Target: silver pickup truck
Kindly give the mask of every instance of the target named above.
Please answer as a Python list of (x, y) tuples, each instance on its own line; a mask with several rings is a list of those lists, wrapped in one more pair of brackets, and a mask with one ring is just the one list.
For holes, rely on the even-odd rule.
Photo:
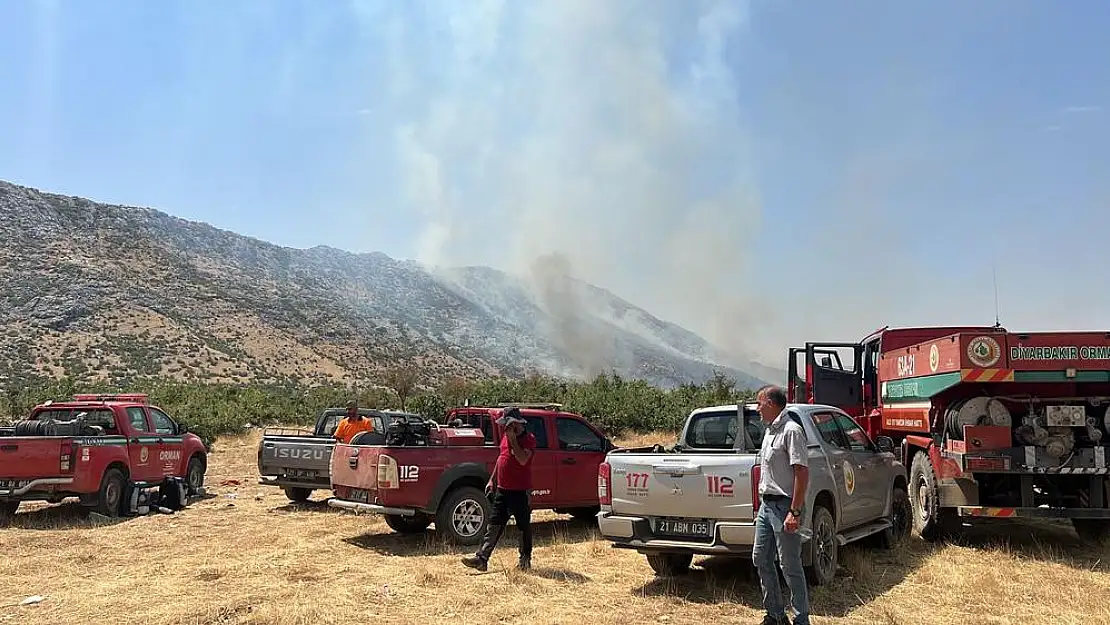
[[(331, 455), (335, 442), (334, 433), (339, 423), (346, 415), (346, 408), (326, 408), (319, 416), (313, 430), (286, 428), (266, 428), (259, 444), (257, 462), (260, 475), (259, 484), (282, 487), (290, 501), (301, 502), (307, 501), (315, 489), (331, 489), (330, 471)], [(391, 413), (370, 409), (359, 409), (359, 414), (373, 422), (373, 431), (360, 433), (359, 437), (378, 436), (383, 443)]]
[[(599, 468), (598, 486), (601, 510), (597, 515), (600, 533), (616, 547), (634, 549), (646, 555), (649, 564), (658, 575), (674, 575), (688, 570), (694, 554), (751, 556), (754, 543), (759, 471), (757, 456), (765, 429), (754, 403), (701, 408), (690, 413), (674, 448), (651, 447), (613, 450)], [(802, 425), (808, 437), (810, 477), (801, 532), (810, 538), (804, 542), (803, 561), (810, 582), (818, 586), (833, 580), (838, 566), (838, 547), (873, 535), (888, 549), (909, 535), (911, 517), (905, 467), (894, 457), (892, 439), (879, 436), (874, 443), (853, 419), (837, 408), (823, 405), (790, 404), (788, 415)]]

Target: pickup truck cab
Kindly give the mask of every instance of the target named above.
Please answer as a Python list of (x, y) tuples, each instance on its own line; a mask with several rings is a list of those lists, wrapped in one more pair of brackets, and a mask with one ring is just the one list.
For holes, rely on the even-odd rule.
[[(346, 415), (346, 408), (325, 408), (318, 417), (312, 431), (296, 428), (266, 428), (258, 447), (257, 462), (260, 475), (259, 484), (280, 487), (291, 501), (298, 502), (307, 501), (315, 489), (331, 489), (330, 462), (335, 440), (334, 435), (339, 423)], [(385, 428), (392, 415), (402, 414), (363, 408), (357, 412), (373, 423), (371, 432), (360, 433), (360, 438), (376, 433), (378, 442), (384, 441)]]
[[(760, 502), (758, 495), (759, 470), (758, 455), (765, 429), (755, 404), (704, 407), (689, 414), (677, 444), (670, 451), (657, 447), (611, 451), (599, 468), (598, 487), (601, 510), (598, 516), (600, 533), (617, 547), (634, 549), (646, 555), (649, 564), (659, 576), (684, 572), (695, 554), (751, 555), (755, 539), (755, 520)], [(905, 467), (894, 457), (892, 441), (884, 436), (873, 443), (855, 421), (840, 409), (826, 405), (790, 404), (788, 415), (803, 426), (808, 440), (809, 482), (800, 532), (812, 537), (804, 543), (803, 560), (810, 582), (820, 586), (832, 580), (838, 567), (838, 547), (876, 534), (888, 548), (908, 536), (911, 520)]]
[(0, 428), (0, 514), (11, 516), (23, 501), (47, 501), (56, 504), (69, 497), (78, 497), (83, 505), (107, 516), (118, 517), (134, 511), (137, 491), (161, 486), (173, 478), (184, 478), (187, 496), (198, 494), (202, 486), (207, 464), (206, 450), (201, 440), (148, 400), (146, 394), (89, 395), (76, 395), (68, 402), (46, 402), (33, 408), (27, 418), (8, 428)]
[[(437, 531), (456, 544), (473, 545), (481, 541), (492, 509), (484, 491), (499, 452), (502, 428), (494, 423), (504, 407), (467, 407), (450, 410), (445, 425), (419, 420), (396, 422), (388, 428), (386, 444), (362, 445), (357, 439), (349, 445), (337, 444), (332, 454), (331, 471), (334, 494), (328, 505), (349, 511), (382, 514), (390, 528), (401, 533), (424, 532), (434, 521)], [(532, 468), (532, 509), (548, 509), (585, 519), (593, 519), (599, 509), (596, 478), (599, 465), (613, 445), (601, 432), (580, 415), (560, 410), (557, 405), (516, 404), (537, 442)]]

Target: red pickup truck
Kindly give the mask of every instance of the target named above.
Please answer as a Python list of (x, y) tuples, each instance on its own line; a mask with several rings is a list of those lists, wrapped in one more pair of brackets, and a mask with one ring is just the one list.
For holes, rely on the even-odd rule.
[(82, 505), (107, 516), (117, 517), (133, 511), (134, 495), (142, 490), (161, 486), (169, 478), (184, 478), (187, 496), (196, 495), (202, 486), (207, 464), (206, 450), (201, 440), (150, 402), (146, 394), (122, 394), (108, 395), (80, 394), (65, 402), (46, 402), (35, 407), (26, 419), (15, 423), (14, 427), (0, 428), (0, 517), (13, 515), (22, 501), (47, 501), (56, 504), (69, 497), (78, 497)]
[[(438, 531), (456, 544), (473, 545), (481, 541), (492, 509), (484, 491), (498, 454), (502, 429), (493, 422), (507, 405), (498, 408), (466, 407), (451, 409), (445, 425), (418, 419), (398, 420), (387, 427), (386, 444), (361, 445), (357, 437), (349, 444), (336, 444), (331, 457), (331, 482), (335, 496), (327, 503), (337, 509), (382, 514), (390, 528), (401, 533), (423, 532), (433, 521)], [(532, 509), (550, 509), (579, 518), (590, 518), (600, 509), (597, 488), (597, 468), (614, 444), (580, 415), (559, 410), (559, 405), (516, 404), (537, 442), (532, 471)]]

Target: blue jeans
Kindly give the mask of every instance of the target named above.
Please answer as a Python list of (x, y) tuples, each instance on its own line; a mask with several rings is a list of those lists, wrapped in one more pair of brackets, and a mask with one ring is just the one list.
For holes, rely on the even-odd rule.
[(789, 510), (790, 499), (777, 500), (761, 500), (756, 522), (755, 539), (753, 550), (753, 561), (758, 571), (762, 588), (763, 604), (767, 614), (781, 619), (785, 618), (785, 611), (775, 559), (777, 555), (791, 595), (791, 606), (795, 613), (794, 625), (810, 625), (807, 589), (801, 558), (802, 539), (797, 532), (789, 533), (783, 531), (786, 516)]

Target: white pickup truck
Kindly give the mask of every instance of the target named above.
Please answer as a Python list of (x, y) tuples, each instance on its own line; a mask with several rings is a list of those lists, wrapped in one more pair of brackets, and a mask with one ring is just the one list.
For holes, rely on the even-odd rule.
[[(759, 471), (757, 456), (765, 428), (754, 404), (735, 404), (697, 409), (689, 415), (674, 448), (651, 447), (613, 450), (599, 468), (598, 487), (601, 509), (597, 516), (601, 534), (616, 547), (634, 549), (646, 555), (649, 564), (658, 575), (674, 575), (688, 570), (694, 554), (750, 556), (754, 545)], [(812, 537), (804, 543), (803, 563), (811, 583), (818, 586), (833, 580), (838, 566), (838, 547), (874, 535), (888, 548), (905, 538), (910, 530), (911, 516), (905, 467), (894, 457), (892, 439), (880, 436), (874, 443), (852, 418), (832, 405), (792, 404), (787, 407), (790, 416), (804, 427), (809, 444), (810, 477), (801, 532)]]

